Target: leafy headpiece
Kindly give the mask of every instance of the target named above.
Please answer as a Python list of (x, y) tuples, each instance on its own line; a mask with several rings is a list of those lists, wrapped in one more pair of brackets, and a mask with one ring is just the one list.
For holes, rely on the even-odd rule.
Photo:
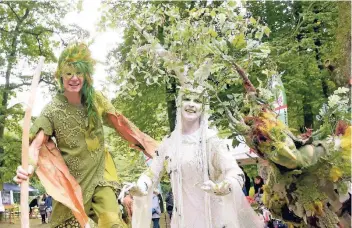
[(92, 131), (97, 120), (97, 113), (95, 105), (95, 91), (93, 85), (93, 81), (92, 76), (95, 64), (95, 60), (91, 57), (91, 53), (87, 45), (82, 43), (76, 43), (68, 46), (61, 54), (59, 58), (57, 69), (55, 73), (55, 77), (59, 84), (60, 89), (63, 90), (62, 72), (63, 66), (72, 66), (81, 72), (84, 76), (84, 82), (81, 93), (82, 99), (82, 104), (87, 107), (88, 115), (88, 119), (89, 129)]

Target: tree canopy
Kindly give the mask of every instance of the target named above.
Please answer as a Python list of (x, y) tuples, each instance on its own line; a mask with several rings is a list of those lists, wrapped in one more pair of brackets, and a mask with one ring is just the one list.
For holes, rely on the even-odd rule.
[[(109, 83), (119, 88), (113, 103), (115, 107), (130, 119), (142, 130), (160, 141), (174, 129), (176, 104), (175, 100), (179, 85), (178, 76), (186, 67), (190, 78), (207, 60), (211, 60), (210, 73), (207, 83), (210, 97), (211, 117), (212, 123), (217, 126), (222, 136), (235, 138), (234, 129), (229, 129), (231, 120), (225, 108), (242, 110), (244, 114), (250, 105), (244, 101), (243, 82), (234, 64), (244, 69), (255, 86), (260, 86), (262, 97), (269, 99), (273, 92), (266, 86), (272, 75), (281, 75), (287, 96), (288, 106), (289, 127), (299, 133), (311, 128), (332, 132), (323, 124), (334, 119), (334, 105), (346, 106), (334, 98), (329, 98), (339, 86), (349, 86), (351, 63), (351, 2), (317, 1), (251, 1), (243, 2), (244, 9), (239, 8), (236, 1), (131, 1), (103, 0), (101, 7), (101, 15), (97, 30), (123, 28), (123, 41), (106, 53), (106, 61), (110, 75)], [(33, 67), (40, 56), (46, 56), (46, 63), (56, 63), (55, 50), (61, 45), (65, 45), (72, 41), (89, 37), (88, 33), (77, 25), (63, 25), (62, 20), (69, 12), (79, 9), (81, 1), (0, 1), (0, 148), (0, 174), (4, 181), (10, 181), (20, 160), (21, 121), (23, 117), (23, 107), (19, 105), (9, 107), (9, 102), (20, 90), (26, 90), (31, 76), (22, 72), (21, 61), (26, 62)], [(106, 129), (107, 146), (113, 155), (123, 181), (134, 181), (145, 167), (145, 161), (141, 154), (131, 149), (113, 132)], [(52, 69), (45, 67), (41, 81), (51, 88), (55, 87)]]
[[(9, 107), (9, 103), (11, 99), (16, 97), (17, 92), (26, 90), (30, 84), (32, 75), (27, 72), (23, 72), (23, 65), (35, 66), (40, 56), (46, 57), (46, 65), (57, 62), (53, 51), (61, 45), (66, 45), (70, 42), (87, 37), (89, 33), (73, 23), (67, 26), (63, 24), (62, 20), (69, 12), (77, 7), (77, 3), (71, 2), (29, 1), (0, 1), (0, 34), (1, 38), (0, 45), (0, 145), (0, 178), (4, 181), (12, 180), (13, 173), (20, 162), (21, 142), (21, 136), (22, 132), (20, 122), (24, 115), (23, 106), (19, 104)], [(53, 69), (46, 67), (42, 74), (40, 82), (47, 84), (52, 90), (56, 85), (53, 75)]]

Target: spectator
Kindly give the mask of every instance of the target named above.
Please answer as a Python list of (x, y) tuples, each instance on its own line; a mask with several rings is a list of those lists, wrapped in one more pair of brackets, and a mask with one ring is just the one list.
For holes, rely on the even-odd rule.
[(46, 211), (46, 215), (48, 222), (50, 222), (52, 209), (52, 197), (50, 195), (46, 194), (45, 201)]
[(243, 191), (245, 195), (245, 196), (249, 196), (249, 193), (251, 185), (251, 181), (249, 177), (245, 171), (244, 171), (243, 167), (240, 166), (240, 167), (242, 170), (245, 176), (245, 182), (243, 187)]
[(42, 221), (42, 224), (45, 224), (46, 222), (46, 208), (45, 201), (41, 201), (39, 207), (39, 209)]
[(161, 212), (160, 207), (158, 194), (160, 194), (156, 191), (153, 192), (152, 207), (152, 214), (153, 228), (160, 228), (159, 223)]
[(263, 188), (264, 182), (261, 176), (256, 176), (254, 180), (255, 198), (256, 197), (260, 195), (263, 194)]
[(29, 205), (29, 216), (32, 217), (33, 209), (33, 207), (39, 206), (38, 203), (38, 202), (40, 198), (40, 196), (38, 196), (32, 200)]
[(159, 201), (159, 205), (161, 213), (164, 213), (165, 210), (164, 205), (164, 201), (162, 196), (159, 192), (158, 194)]
[(173, 206), (173, 195), (172, 191), (169, 191), (166, 196), (166, 209), (169, 215), (171, 221), (172, 216)]
[(122, 203), (126, 212), (127, 214), (125, 220), (125, 221), (127, 224), (131, 222), (129, 221), (132, 221), (133, 208), (133, 197), (129, 194), (125, 196)]

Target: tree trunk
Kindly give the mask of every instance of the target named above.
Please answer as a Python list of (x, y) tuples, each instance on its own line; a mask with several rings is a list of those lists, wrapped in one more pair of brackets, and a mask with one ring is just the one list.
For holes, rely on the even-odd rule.
[(303, 106), (304, 122), (304, 127), (313, 129), (314, 123), (314, 118), (312, 110), (312, 106), (309, 102), (306, 97), (304, 97), (303, 102)]
[(340, 68), (340, 73), (336, 74), (338, 86), (345, 86), (349, 84), (351, 79), (351, 7), (352, 3), (349, 1), (342, 1), (337, 3), (338, 5), (339, 18), (338, 22), (338, 27), (336, 32), (337, 36), (337, 42), (340, 47), (338, 47), (341, 54), (341, 56), (338, 61), (338, 68)]
[(326, 99), (328, 99), (329, 95), (329, 88), (327, 82), (328, 81), (324, 78), (321, 78), (321, 82), (323, 94)]
[(176, 119), (176, 112), (177, 108), (176, 103), (175, 97), (176, 99), (176, 82), (174, 77), (170, 78), (171, 88), (166, 87), (166, 94), (167, 104), (168, 116), (170, 131), (171, 132), (175, 129)]
[[(25, 19), (28, 17), (29, 13), (29, 9), (27, 8), (24, 15), (17, 21), (17, 24), (13, 32), (13, 35), (11, 43), (11, 49), (10, 53), (6, 56), (6, 58), (8, 62), (5, 77), (5, 84), (4, 89), (2, 93), (2, 102), (0, 112), (0, 116), (4, 116), (3, 124), (0, 125), (0, 141), (3, 137), (5, 128), (6, 119), (6, 115), (8, 102), (10, 90), (10, 78), (13, 66), (16, 61), (16, 56), (18, 40), (20, 27)], [(3, 150), (4, 149), (0, 147), (0, 154)]]

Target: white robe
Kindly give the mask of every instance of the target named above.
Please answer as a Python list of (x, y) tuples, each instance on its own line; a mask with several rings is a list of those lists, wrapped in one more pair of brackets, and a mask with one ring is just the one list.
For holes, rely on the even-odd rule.
[[(208, 160), (208, 173), (209, 179), (216, 183), (223, 181), (225, 179), (231, 182), (231, 193), (225, 196), (221, 196), (209, 195), (200, 188), (204, 182), (204, 173), (197, 157), (197, 150), (201, 149), (200, 144), (200, 130), (190, 135), (182, 135), (181, 138), (182, 143), (177, 151), (179, 155), (178, 160), (175, 156), (174, 150), (175, 145), (173, 135), (169, 138), (165, 138), (157, 151), (157, 154), (152, 163), (149, 169), (145, 174), (151, 177), (154, 187), (159, 183), (159, 176), (164, 167), (164, 162), (167, 161), (167, 170), (171, 177), (171, 181), (174, 197), (174, 209), (171, 224), (171, 228), (206, 228), (207, 226), (213, 228), (262, 228), (264, 225), (260, 218), (255, 213), (248, 203), (242, 191), (242, 187), (244, 182), (244, 175), (242, 171), (238, 166), (227, 145), (216, 136), (216, 132), (208, 129), (206, 145)], [(132, 228), (149, 228), (150, 224), (150, 211), (152, 191), (153, 187), (150, 187), (148, 196), (142, 197), (135, 197), (132, 222)], [(182, 189), (180, 195), (177, 190), (179, 186), (179, 182), (181, 182)], [(178, 174), (177, 167), (180, 167), (182, 174), (180, 179)], [(207, 204), (207, 195), (210, 200)], [(180, 161), (179, 165), (174, 161)]]

